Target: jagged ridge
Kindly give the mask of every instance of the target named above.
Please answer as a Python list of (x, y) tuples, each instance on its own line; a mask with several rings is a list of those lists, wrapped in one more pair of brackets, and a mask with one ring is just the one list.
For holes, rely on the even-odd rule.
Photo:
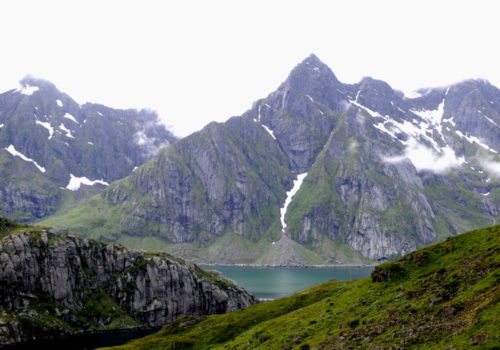
[[(212, 123), (202, 130), (165, 149), (154, 159), (126, 179), (110, 186), (101, 196), (93, 198), (65, 216), (47, 220), (50, 225), (71, 229), (76, 233), (137, 246), (157, 245), (183, 256), (205, 262), (280, 264), (358, 263), (371, 259), (391, 259), (451, 235), (497, 223), (500, 204), (499, 179), (496, 168), (499, 162), (500, 91), (485, 81), (468, 81), (446, 88), (428, 89), (418, 98), (407, 98), (384, 82), (369, 78), (352, 85), (340, 83), (331, 70), (315, 56), (310, 56), (293, 70), (287, 80), (273, 93), (258, 102), (241, 117), (233, 117), (225, 123)], [(286, 229), (282, 232), (280, 213), (296, 177), (305, 173), (303, 183), (288, 207), (285, 215)]]
[(86, 195), (98, 193), (106, 184), (129, 175), (135, 167), (141, 165), (155, 155), (161, 147), (176, 141), (176, 137), (163, 126), (155, 112), (146, 110), (117, 110), (102, 105), (89, 103), (80, 105), (69, 96), (61, 92), (50, 82), (26, 76), (21, 82), (21, 88), (0, 94), (0, 213), (24, 222), (42, 218), (60, 209), (65, 209)]

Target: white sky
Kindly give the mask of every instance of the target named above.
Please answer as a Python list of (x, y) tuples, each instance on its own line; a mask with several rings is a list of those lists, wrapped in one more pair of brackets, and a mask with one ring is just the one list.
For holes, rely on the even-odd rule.
[(442, 0), (396, 1), (273, 0), (183, 1), (104, 1), (38, 1), (7, 0), (0, 2), (0, 90), (4, 91), (17, 86), (17, 82), (27, 73), (50, 81), (81, 103), (88, 101), (100, 103), (117, 108), (154, 108), (176, 134), (182, 136), (199, 129), (212, 120), (222, 121), (246, 111), (254, 101), (275, 90), (293, 67), (312, 52), (330, 67), (341, 81), (353, 84), (366, 75), (387, 81), (393, 88), (410, 90), (422, 87), (441, 86), (469, 78), (483, 78), (500, 87), (500, 1), (491, 0), (451, 1)]

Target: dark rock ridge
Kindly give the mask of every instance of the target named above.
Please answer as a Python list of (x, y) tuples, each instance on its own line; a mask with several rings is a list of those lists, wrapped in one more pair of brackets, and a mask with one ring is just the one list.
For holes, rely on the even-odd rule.
[(164, 324), (182, 316), (216, 314), (237, 310), (258, 302), (254, 297), (238, 286), (215, 273), (203, 270), (196, 265), (173, 257), (165, 253), (147, 253), (143, 251), (130, 250), (118, 245), (101, 243), (50, 230), (29, 229), (22, 233), (9, 235), (0, 240), (0, 344), (31, 340), (46, 336), (54, 336), (84, 330), (109, 329), (136, 326), (154, 326)]
[[(61, 92), (50, 82), (26, 76), (21, 82), (21, 88), (0, 94), (0, 213), (22, 221), (29, 221), (50, 215), (63, 206), (68, 206), (68, 199), (79, 199), (90, 193), (94, 194), (103, 189), (103, 183), (109, 183), (129, 175), (135, 167), (141, 165), (155, 155), (160, 148), (176, 141), (176, 137), (163, 126), (155, 112), (147, 110), (118, 110), (97, 104), (87, 103), (80, 105), (69, 96)], [(69, 186), (72, 178), (85, 178), (90, 181), (101, 180), (92, 186), (81, 184), (78, 193), (74, 193), (78, 186)]]
[[(408, 97), (382, 81), (367, 77), (356, 84), (342, 84), (330, 69), (312, 54), (293, 69), (286, 81), (264, 99), (256, 101), (249, 111), (224, 123), (211, 123), (203, 129), (162, 150), (157, 156), (125, 179), (114, 183), (103, 192), (67, 215), (47, 221), (52, 226), (71, 229), (74, 233), (125, 243), (142, 244), (140, 239), (146, 237), (160, 238), (165, 242), (162, 248), (199, 261), (218, 263), (294, 264), (349, 263), (392, 258), (452, 235), (497, 223), (500, 207), (500, 90), (483, 80), (470, 80), (447, 87), (421, 90), (417, 96)], [(297, 176), (306, 173), (305, 177), (282, 217), (281, 211)]]

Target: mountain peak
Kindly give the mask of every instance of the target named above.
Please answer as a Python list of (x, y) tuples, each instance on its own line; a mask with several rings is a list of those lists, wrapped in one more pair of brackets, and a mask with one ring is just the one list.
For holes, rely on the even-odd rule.
[(393, 90), (391, 86), (387, 83), (385, 81), (372, 78), (373, 77), (365, 76), (367, 77), (363, 77), (359, 83), (360, 89), (365, 90), (377, 90), (383, 92), (387, 94), (392, 94)]
[(455, 84), (450, 86), (451, 87), (461, 88), (472, 89), (490, 89), (499, 90), (495, 86), (491, 84), (488, 80), (484, 79), (467, 79), (469, 80), (464, 80)]
[(305, 63), (307, 62), (311, 64), (323, 64), (323, 62), (313, 53), (312, 53), (305, 59), (304, 59), (303, 63)]
[(296, 68), (301, 68), (309, 70), (314, 72), (321, 73), (328, 72), (332, 74), (334, 74), (333, 73), (329, 67), (319, 59), (316, 55), (312, 53), (307, 57), (300, 63), (298, 65)]
[(291, 72), (287, 80), (289, 84), (297, 86), (302, 90), (308, 87), (319, 86), (323, 88), (330, 86), (341, 84), (340, 83), (330, 68), (324, 63), (314, 54), (311, 54), (296, 66)]

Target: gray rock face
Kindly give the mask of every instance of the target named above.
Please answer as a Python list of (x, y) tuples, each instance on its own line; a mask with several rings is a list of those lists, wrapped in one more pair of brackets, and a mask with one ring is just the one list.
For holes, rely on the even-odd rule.
[[(344, 251), (353, 250), (372, 260), (394, 257), (448, 236), (495, 224), (500, 210), (500, 176), (498, 172), (500, 161), (500, 90), (483, 81), (467, 81), (449, 87), (421, 90), (419, 97), (407, 97), (380, 80), (365, 77), (357, 84), (344, 84), (313, 54), (298, 65), (276, 91), (255, 103), (249, 111), (224, 123), (213, 123), (164, 150), (150, 162), (126, 179), (111, 186), (93, 201), (101, 209), (119, 211), (124, 215), (98, 218), (110, 223), (101, 233), (110, 241), (133, 235), (159, 237), (171, 243), (181, 243), (176, 251), (187, 257), (214, 262), (275, 263), (279, 255), (284, 263), (291, 261), (281, 253), (293, 246), (294, 263), (346, 262)], [(280, 212), (297, 175), (308, 172), (302, 184), (291, 201), (284, 216), (287, 230), (282, 231)], [(225, 252), (248, 250), (240, 262)], [(81, 222), (74, 226), (85, 236), (85, 224)], [(205, 257), (196, 254), (208, 246)], [(58, 226), (57, 217), (49, 225)], [(290, 244), (290, 239), (301, 246)]]
[(466, 135), (476, 137), (495, 150), (500, 150), (500, 138), (498, 137), (500, 128), (500, 123), (498, 111), (500, 107), (500, 90), (486, 81), (480, 80), (469, 80), (456, 85), (449, 88), (446, 98), (446, 102), (443, 119), (453, 119), (458, 130), (462, 130)]
[(331, 70), (315, 56), (311, 55), (291, 72), (289, 78), (274, 92), (265, 99), (258, 101), (246, 115), (273, 131), (279, 145), (289, 158), (294, 171), (300, 173), (308, 170), (323, 147), (336, 124), (335, 114), (343, 111), (343, 103), (346, 89), (337, 79)]
[[(224, 124), (212, 123), (201, 131), (176, 143), (175, 147), (164, 149), (157, 158), (134, 172), (133, 176), (125, 180), (130, 184), (118, 183), (114, 184), (102, 195), (106, 201), (114, 205), (122, 205), (127, 201), (138, 205), (136, 211), (125, 218), (127, 227), (125, 232), (140, 232), (146, 227), (159, 235), (177, 243), (195, 241), (204, 243), (213, 242), (214, 238), (229, 231), (238, 235), (256, 239), (264, 234), (274, 218), (269, 211), (274, 209), (276, 214), (286, 186), (291, 183), (293, 176), (286, 156), (279, 147), (260, 125), (249, 119), (234, 117)], [(140, 193), (130, 193), (128, 189), (132, 187), (140, 189)], [(148, 196), (148, 202), (141, 205), (141, 196)], [(171, 203), (170, 210), (164, 210), (166, 203)], [(203, 238), (204, 233), (210, 234)]]
[[(45, 328), (56, 334), (71, 332), (72, 327), (91, 328), (113, 328), (113, 320), (119, 310), (130, 319), (129, 324), (147, 326), (160, 325), (183, 316), (215, 314), (233, 311), (257, 302), (254, 297), (238, 286), (218, 275), (202, 270), (195, 265), (162, 253), (147, 253), (127, 249), (117, 245), (109, 245), (48, 230), (9, 235), (0, 241), (0, 312), (7, 321), (0, 325), (0, 344), (29, 339), (31, 330), (23, 322), (26, 318), (46, 323)], [(92, 302), (108, 305), (109, 310), (98, 312), (93, 309)], [(47, 320), (46, 313), (58, 320), (55, 325)]]
[[(91, 181), (100, 180), (109, 183), (129, 175), (135, 167), (141, 165), (155, 155), (160, 148), (176, 141), (176, 137), (162, 125), (156, 113), (146, 110), (116, 110), (102, 105), (87, 103), (81, 106), (69, 96), (61, 92), (50, 82), (28, 77), (21, 81), (22, 89), (8, 91), (0, 95), (0, 213), (22, 221), (29, 221), (53, 214), (72, 193), (65, 189), (70, 182), (71, 177), (85, 177)], [(100, 183), (93, 186), (81, 186), (83, 190), (75, 196), (77, 199), (86, 195), (99, 192), (103, 187)], [(28, 162), (6, 150), (10, 147), (14, 147), (15, 151), (32, 160)], [(40, 170), (33, 161), (45, 170)]]

